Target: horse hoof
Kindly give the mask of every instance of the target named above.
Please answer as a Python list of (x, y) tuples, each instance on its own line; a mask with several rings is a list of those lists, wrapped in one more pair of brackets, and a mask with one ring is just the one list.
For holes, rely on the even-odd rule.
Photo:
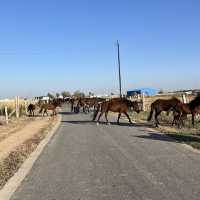
[(97, 122), (96, 125), (99, 126), (99, 122)]

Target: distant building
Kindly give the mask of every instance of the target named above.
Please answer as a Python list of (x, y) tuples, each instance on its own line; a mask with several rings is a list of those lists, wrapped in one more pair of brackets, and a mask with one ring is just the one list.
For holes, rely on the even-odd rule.
[(141, 88), (139, 89), (135, 89), (127, 91), (127, 97), (136, 97), (140, 95), (144, 94), (144, 96), (153, 96), (157, 94), (158, 92), (158, 90), (153, 88)]
[(49, 102), (50, 98), (47, 96), (38, 96), (40, 97), (35, 97), (35, 100), (40, 101)]

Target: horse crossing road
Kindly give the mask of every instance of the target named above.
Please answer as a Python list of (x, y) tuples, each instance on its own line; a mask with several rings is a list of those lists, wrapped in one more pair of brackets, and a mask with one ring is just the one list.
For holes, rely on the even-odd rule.
[(63, 108), (62, 121), (59, 128), (34, 165), (32, 169), (21, 185), (13, 195), (11, 200), (134, 200), (180, 200), (199, 200), (200, 196), (200, 154), (194, 152), (171, 140), (167, 137), (161, 134), (149, 131), (143, 127), (135, 124), (131, 126), (126, 123), (119, 125), (113, 124), (109, 125), (101, 124), (98, 126), (91, 122), (91, 115), (81, 114), (69, 114), (69, 107)]

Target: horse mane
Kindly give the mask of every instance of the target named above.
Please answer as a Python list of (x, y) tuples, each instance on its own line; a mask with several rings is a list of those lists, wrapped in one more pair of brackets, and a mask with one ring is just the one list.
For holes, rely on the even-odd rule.
[(132, 106), (132, 101), (125, 98), (123, 98), (123, 101), (127, 103), (126, 104), (130, 107)]
[(192, 100), (189, 104), (191, 109), (193, 109), (198, 106), (200, 106), (200, 95), (199, 95), (195, 97), (196, 98)]

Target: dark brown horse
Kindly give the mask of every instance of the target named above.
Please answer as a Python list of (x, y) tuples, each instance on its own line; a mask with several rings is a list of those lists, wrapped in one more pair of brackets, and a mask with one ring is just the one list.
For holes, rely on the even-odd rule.
[(155, 118), (156, 126), (157, 128), (159, 124), (158, 117), (161, 113), (163, 111), (167, 111), (167, 112), (172, 109), (179, 103), (180, 103), (182, 102), (178, 99), (174, 97), (172, 98), (167, 100), (163, 99), (159, 99), (155, 101), (151, 104), (151, 109), (150, 114), (148, 118), (148, 120), (149, 122), (152, 118), (154, 111), (155, 113)]
[(100, 114), (98, 118), (97, 123), (99, 123), (99, 121), (102, 115), (105, 113), (106, 122), (109, 123), (107, 118), (109, 110), (110, 111), (119, 113), (118, 116), (117, 122), (119, 125), (119, 120), (121, 116), (122, 112), (127, 117), (130, 123), (132, 123), (132, 122), (128, 114), (129, 107), (130, 108), (134, 109), (132, 110), (138, 113), (140, 112), (140, 108), (138, 102), (135, 101), (133, 102), (129, 100), (125, 99), (115, 98), (117, 99), (112, 99), (108, 101), (103, 101), (103, 102), (98, 104), (98, 108), (97, 109), (94, 113), (93, 121), (95, 120), (99, 111), (100, 111)]
[(43, 111), (43, 115), (44, 117), (45, 112), (48, 117), (48, 112), (46, 111), (51, 110), (52, 111), (52, 115), (56, 115), (57, 114), (56, 109), (57, 107), (61, 107), (61, 102), (56, 100), (54, 100), (48, 103), (42, 104), (40, 109), (39, 113), (42, 113)]
[(177, 104), (173, 109), (173, 117), (174, 117), (173, 119), (172, 126), (176, 124), (180, 128), (181, 125), (184, 126), (184, 120), (187, 119), (187, 114), (191, 114), (190, 107), (191, 106), (187, 103), (180, 103), (182, 102), (178, 103)]
[(180, 122), (183, 126), (184, 125), (183, 120), (188, 117), (186, 116), (189, 114), (193, 115), (192, 116), (192, 124), (194, 127), (194, 122), (195, 116), (196, 114), (200, 114), (200, 96), (197, 96), (196, 98), (189, 103), (185, 104), (181, 103), (181, 102), (177, 104), (174, 108), (174, 109), (176, 112), (177, 113), (175, 117), (174, 118), (173, 125), (176, 122), (178, 122), (178, 126), (180, 126)]
[(34, 112), (36, 109), (36, 105), (35, 105), (31, 103), (31, 104), (28, 105), (27, 110), (29, 112), (29, 116), (34, 116)]

